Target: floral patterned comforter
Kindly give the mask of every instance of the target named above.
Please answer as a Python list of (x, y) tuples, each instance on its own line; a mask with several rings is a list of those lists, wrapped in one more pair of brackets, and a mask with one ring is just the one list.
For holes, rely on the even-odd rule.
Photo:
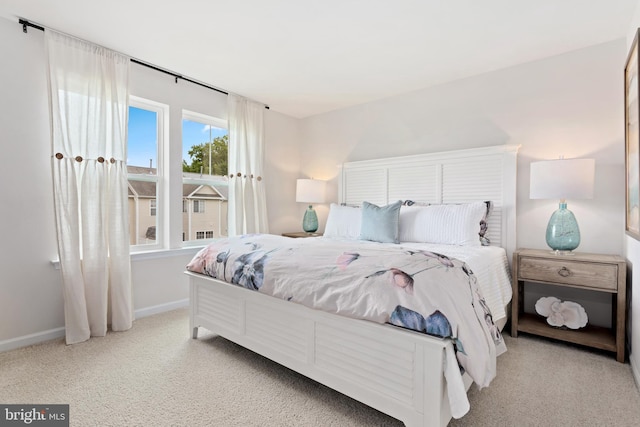
[(506, 350), (501, 334), (493, 322), (490, 311), (481, 295), (474, 274), (463, 262), (433, 252), (391, 244), (321, 238), (295, 239), (272, 235), (246, 235), (230, 238), (220, 239), (198, 252), (187, 266), (188, 271), (200, 273), (243, 287), (317, 309), (355, 318), (391, 324), (421, 332), (451, 339), (454, 345), (456, 357), (461, 369), (465, 370), (479, 387), (487, 386), (495, 376), (496, 356)]

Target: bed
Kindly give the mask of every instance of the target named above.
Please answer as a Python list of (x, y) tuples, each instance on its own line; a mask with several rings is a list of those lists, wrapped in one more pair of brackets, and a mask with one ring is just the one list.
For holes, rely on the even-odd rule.
[[(315, 309), (280, 298), (273, 298), (221, 280), (188, 270), (190, 285), (190, 326), (193, 338), (197, 338), (198, 328), (203, 327), (359, 401), (402, 421), (408, 426), (444, 426), (453, 416), (460, 417), (469, 409), (465, 394), (472, 381), (469, 371), (460, 376), (457, 344), (455, 339), (436, 337), (386, 323), (379, 323)], [(399, 251), (414, 254), (423, 251), (445, 255), (469, 265), (483, 293), (487, 293), (486, 302), (491, 308), (492, 322), (500, 328), (505, 324), (509, 298), (508, 262), (515, 247), (515, 194), (517, 146), (507, 145), (422, 155), (346, 163), (341, 166), (339, 181), (339, 202), (346, 207), (370, 202), (377, 206), (389, 205), (398, 200), (417, 204), (452, 205), (491, 201), (492, 208), (484, 238), (491, 244), (470, 250), (452, 245), (401, 242)], [(492, 286), (501, 274), (507, 276), (506, 285)], [(317, 239), (341, 239), (329, 230), (329, 237)], [(490, 253), (496, 262), (484, 263)], [(383, 275), (383, 269), (369, 276)], [(350, 263), (349, 258), (342, 258), (343, 263)]]

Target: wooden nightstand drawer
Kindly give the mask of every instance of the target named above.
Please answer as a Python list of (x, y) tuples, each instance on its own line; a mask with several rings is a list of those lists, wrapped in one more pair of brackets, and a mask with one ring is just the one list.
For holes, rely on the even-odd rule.
[(524, 256), (520, 258), (518, 273), (520, 280), (528, 280), (558, 283), (587, 288), (608, 289), (613, 292), (617, 292), (617, 277), (618, 269), (617, 265), (607, 264), (601, 264), (590, 262), (585, 262), (563, 259), (544, 259)]

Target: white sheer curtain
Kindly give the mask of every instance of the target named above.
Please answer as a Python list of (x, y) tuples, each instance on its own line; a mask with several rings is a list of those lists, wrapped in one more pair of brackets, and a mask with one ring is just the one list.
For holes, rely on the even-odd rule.
[(229, 94), (228, 98), (229, 122), (229, 198), (228, 227), (230, 236), (242, 234), (257, 233), (268, 233), (265, 185), (263, 170), (264, 156), (264, 105), (246, 99), (237, 95)]
[(52, 132), (52, 164), (59, 259), (63, 278), (66, 338), (68, 344), (85, 341), (91, 336), (104, 336), (107, 330), (109, 308), (111, 317), (111, 329), (117, 331), (131, 328), (133, 317), (130, 264), (126, 161), (126, 138), (128, 107), (129, 58), (101, 47), (46, 29), (45, 36), (48, 64), (49, 97)]

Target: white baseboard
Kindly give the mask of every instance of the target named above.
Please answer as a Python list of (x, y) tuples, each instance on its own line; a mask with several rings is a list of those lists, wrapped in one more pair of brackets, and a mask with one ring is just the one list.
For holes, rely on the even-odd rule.
[(53, 329), (49, 330), (1, 341), (0, 342), (0, 352), (7, 351), (40, 343), (51, 340), (60, 338), (65, 336), (65, 328), (63, 327)]
[(142, 318), (156, 314), (173, 310), (180, 308), (189, 307), (189, 298), (158, 305), (135, 310), (134, 314), (136, 319)]
[[(61, 327), (49, 330), (0, 341), (0, 352), (3, 352), (40, 343), (51, 340), (61, 338), (65, 336), (65, 327)], [(164, 304), (139, 309), (134, 312), (135, 318), (141, 318), (184, 307), (188, 307), (189, 303), (189, 299), (184, 299)]]
[(630, 363), (637, 388), (639, 388), (640, 390), (640, 371), (639, 369), (640, 367), (636, 366), (635, 360), (631, 357), (630, 358)]

